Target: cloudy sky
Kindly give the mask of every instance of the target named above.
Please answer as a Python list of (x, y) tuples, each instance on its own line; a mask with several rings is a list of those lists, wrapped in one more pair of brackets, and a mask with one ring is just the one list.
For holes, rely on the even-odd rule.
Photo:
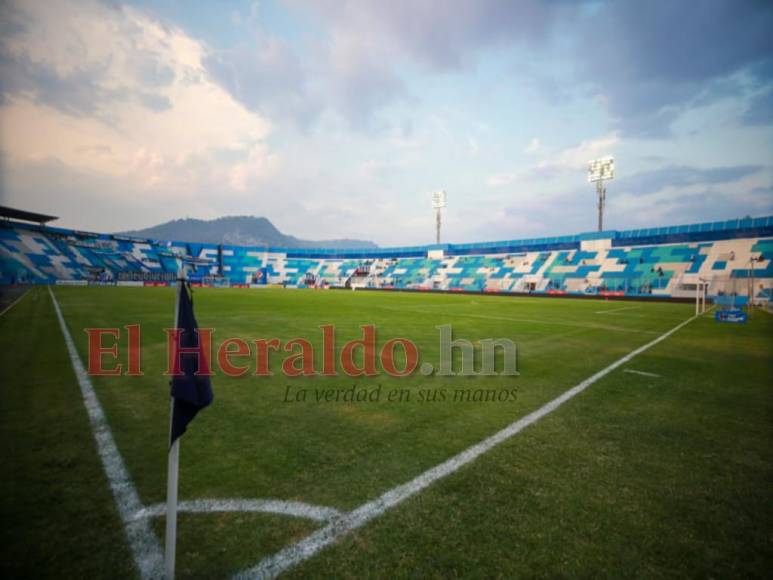
[(449, 192), (444, 240), (458, 242), (576, 233), (595, 229), (594, 189), (585, 182), (588, 159), (614, 154), (618, 178), (608, 186), (607, 227), (619, 229), (773, 214), (773, 2), (736, 0), (643, 1), (388, 0), (135, 1), (0, 0), (0, 203), (62, 216), (59, 225), (110, 232), (147, 226), (178, 217), (212, 218), (225, 215), (264, 215), (287, 233), (310, 239), (358, 237), (389, 246), (433, 242), (432, 190)]

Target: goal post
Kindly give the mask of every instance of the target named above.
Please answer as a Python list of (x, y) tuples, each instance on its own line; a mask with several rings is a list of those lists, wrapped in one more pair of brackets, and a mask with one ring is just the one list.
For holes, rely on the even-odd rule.
[(703, 279), (699, 278), (696, 284), (695, 307), (695, 315), (697, 316), (706, 313), (706, 297), (708, 290), (708, 281)]

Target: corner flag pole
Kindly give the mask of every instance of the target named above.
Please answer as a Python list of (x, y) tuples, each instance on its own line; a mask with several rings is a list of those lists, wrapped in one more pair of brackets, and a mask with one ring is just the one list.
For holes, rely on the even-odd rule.
[[(165, 575), (168, 580), (173, 580), (175, 576), (176, 537), (179, 460), (179, 452), (180, 438), (178, 437), (170, 447), (168, 455), (167, 492), (165, 553)], [(174, 319), (174, 328), (178, 329), (180, 296), (185, 282), (185, 266), (181, 265), (178, 275)], [(169, 439), (171, 439), (174, 409), (174, 398), (170, 397)]]

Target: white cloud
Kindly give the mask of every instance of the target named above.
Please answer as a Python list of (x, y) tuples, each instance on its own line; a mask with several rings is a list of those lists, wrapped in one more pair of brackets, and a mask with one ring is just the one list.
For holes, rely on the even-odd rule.
[(518, 174), (514, 173), (501, 173), (499, 174), (494, 174), (490, 176), (486, 179), (486, 184), (490, 187), (498, 187), (510, 184), (518, 178)]
[(544, 161), (536, 166), (541, 168), (550, 167), (557, 167), (571, 169), (585, 168), (590, 160), (600, 157), (614, 154), (614, 148), (619, 144), (619, 137), (615, 134), (611, 134), (600, 138), (582, 141), (579, 145), (559, 151), (555, 161)]
[[(72, 170), (106, 176), (134, 183), (137, 192), (177, 191), (183, 194), (206, 183), (224, 184), (237, 191), (244, 191), (249, 184), (268, 176), (279, 161), (263, 143), (271, 128), (267, 120), (249, 111), (208, 78), (202, 63), (207, 48), (177, 28), (163, 26), (136, 9), (118, 8), (95, 2), (29, 2), (16, 4), (16, 15), (24, 25), (3, 44), (7, 55), (51, 81), (13, 93), (0, 109), (0, 146), (9, 171), (19, 164), (53, 159)], [(68, 100), (72, 75), (83, 75), (88, 93), (80, 95), (76, 109), (56, 106)], [(223, 150), (231, 153), (226, 160), (220, 154)], [(66, 94), (51, 95), (55, 89)], [(148, 106), (148, 100), (161, 106)]]
[[(588, 161), (598, 157), (612, 154), (619, 143), (619, 138), (615, 133), (595, 139), (586, 140), (575, 146), (558, 151), (550, 159), (546, 158), (523, 169), (514, 171), (497, 173), (489, 176), (486, 180), (486, 184), (490, 187), (502, 187), (516, 182), (529, 184), (538, 180), (543, 181), (570, 173), (576, 173), (587, 167)], [(527, 149), (534, 152), (541, 151), (539, 140), (534, 138)]]
[(524, 150), (524, 152), (529, 153), (535, 153), (539, 150), (541, 146), (540, 141), (537, 137), (533, 137), (527, 146)]

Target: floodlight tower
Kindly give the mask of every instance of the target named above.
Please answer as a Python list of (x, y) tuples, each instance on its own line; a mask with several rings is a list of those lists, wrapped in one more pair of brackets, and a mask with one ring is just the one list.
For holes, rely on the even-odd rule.
[(603, 231), (603, 212), (605, 204), (605, 200), (606, 190), (604, 186), (604, 180), (612, 180), (614, 177), (614, 157), (606, 157), (590, 161), (588, 167), (588, 182), (595, 182), (598, 198), (598, 231)]
[(443, 189), (442, 191), (433, 192), (432, 201), (432, 206), (436, 213), (436, 243), (440, 245), (441, 219), (441, 215), (442, 209), (446, 207), (446, 200), (447, 198), (446, 193)]

